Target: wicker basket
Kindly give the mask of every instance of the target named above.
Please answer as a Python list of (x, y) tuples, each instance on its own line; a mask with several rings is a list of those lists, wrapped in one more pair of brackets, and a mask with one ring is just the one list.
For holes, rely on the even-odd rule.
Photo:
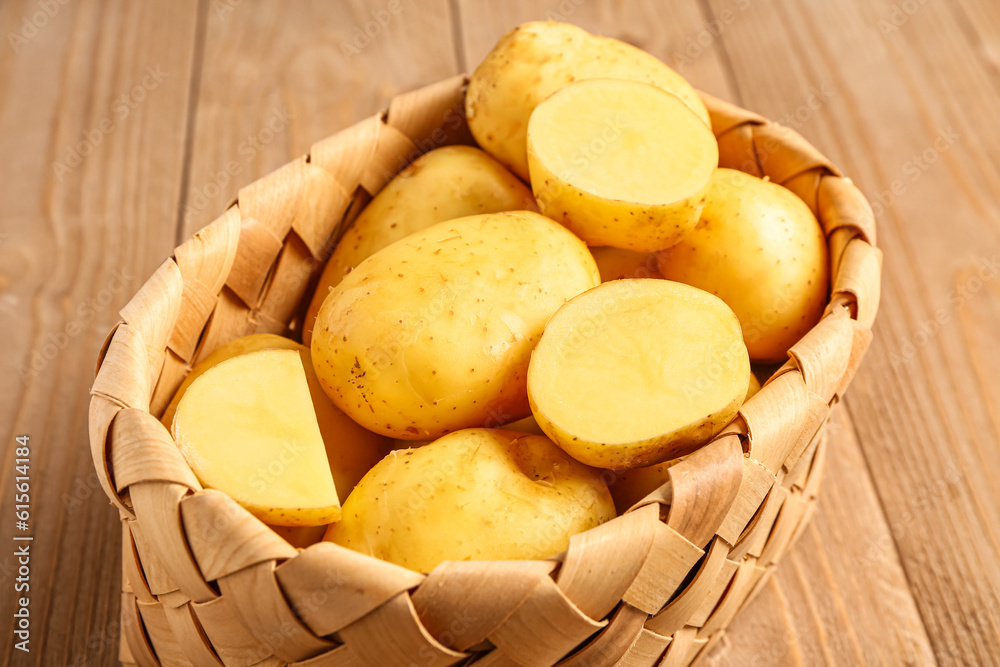
[(414, 572), (325, 542), (297, 551), (224, 494), (202, 488), (158, 417), (192, 365), (230, 339), (256, 332), (296, 335), (310, 288), (340, 231), (398, 170), (429, 147), (469, 140), (462, 110), (466, 78), (456, 77), (395, 98), (387, 110), (314, 145), (308, 154), (244, 188), (226, 213), (175, 250), (124, 309), (100, 356), (90, 410), (90, 441), (98, 476), (123, 521), (122, 663), (145, 665), (445, 666), (687, 665), (708, 652), (811, 518), (823, 469), (824, 425), (868, 348), (879, 298), (880, 258), (871, 208), (857, 188), (799, 135), (744, 110), (706, 96), (723, 164), (787, 185), (817, 213), (829, 242), (833, 277), (831, 303), (822, 321), (790, 351), (789, 358), (722, 435), (670, 470), (670, 480), (625, 515), (571, 539), (568, 551), (547, 561), (447, 562), (428, 574)]

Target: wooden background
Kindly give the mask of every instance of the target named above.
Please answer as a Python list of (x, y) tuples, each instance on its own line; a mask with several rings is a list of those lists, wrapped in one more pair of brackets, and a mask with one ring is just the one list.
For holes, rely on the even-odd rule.
[[(2, 327), (0, 410), (0, 661), (18, 665), (114, 665), (118, 642), (119, 525), (93, 475), (87, 443), (87, 404), (97, 350), (125, 301), (177, 244), (221, 212), (240, 187), (307, 150), (310, 143), (378, 110), (396, 93), (473, 68), (502, 33), (523, 20), (554, 17), (637, 44), (666, 60), (700, 88), (793, 126), (832, 158), (874, 201), (885, 259), (883, 300), (873, 347), (833, 424), (826, 479), (817, 519), (713, 654), (708, 665), (990, 665), (1000, 661), (1000, 214), (1000, 9), (995, 0), (573, 0), (509, 1), (443, 0), (303, 1), (261, 0), (7, 0), (0, 7), (0, 234), (0, 320)], [(14, 437), (29, 433), (32, 445), (32, 653), (12, 649)]]

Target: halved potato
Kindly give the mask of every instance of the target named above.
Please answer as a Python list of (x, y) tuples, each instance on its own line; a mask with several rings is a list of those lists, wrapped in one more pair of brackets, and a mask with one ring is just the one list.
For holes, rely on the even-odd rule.
[(471, 76), (466, 99), (466, 111), (469, 127), (478, 144), (522, 178), (527, 180), (526, 131), (529, 117), (537, 105), (566, 84), (587, 79), (604, 78), (645, 82), (675, 94), (706, 124), (710, 123), (708, 113), (700, 97), (686, 80), (654, 56), (636, 47), (616, 39), (592, 35), (575, 25), (553, 21), (538, 21), (522, 24), (504, 35)]
[(718, 164), (718, 146), (710, 127), (677, 97), (650, 84), (595, 78), (566, 86), (536, 107), (528, 124), (528, 160), (531, 184), (541, 213), (563, 224), (591, 246), (607, 245), (639, 252), (654, 252), (676, 244), (695, 227), (705, 205), (710, 179)]
[(528, 367), (528, 393), (533, 415), (547, 435), (574, 458), (589, 465), (616, 470), (652, 465), (694, 451), (718, 432), (734, 417), (745, 398), (750, 380), (750, 363), (735, 315), (719, 298), (690, 286), (658, 279), (609, 281), (570, 300), (550, 319)]
[(340, 519), (341, 506), (329, 466), (302, 359), (295, 350), (266, 349), (229, 359), (207, 370), (190, 385), (180, 401), (173, 422), (173, 436), (186, 460), (203, 485), (224, 492), (265, 523), (278, 526), (311, 526), (328, 524)]
[(482, 150), (469, 146), (446, 146), (431, 151), (421, 156), (392, 179), (374, 198), (344, 233), (324, 269), (307, 312), (303, 334), (303, 343), (309, 346), (316, 316), (329, 291), (361, 261), (394, 242), (437, 223), (467, 216), (516, 210), (537, 211), (530, 189), (495, 159)]

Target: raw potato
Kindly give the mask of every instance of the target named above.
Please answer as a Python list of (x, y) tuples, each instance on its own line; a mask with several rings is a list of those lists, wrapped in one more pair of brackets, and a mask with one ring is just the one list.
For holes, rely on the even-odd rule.
[(295, 350), (265, 349), (229, 359), (207, 370), (190, 385), (178, 405), (173, 424), (173, 437), (189, 465), (204, 486), (225, 492), (264, 523), (280, 526), (314, 526), (332, 523), (341, 517), (341, 508), (310, 394), (302, 359)]
[(533, 212), (512, 212), (469, 217), (442, 223), (393, 244), (365, 260), (332, 291), (320, 310), (312, 342), (313, 362), (324, 389), (338, 407), (363, 426), (390, 437), (412, 440), (432, 439), (457, 429), (495, 423), (498, 414), (514, 420), (529, 415), (525, 384), (529, 357), (549, 317), (570, 298), (600, 283), (597, 268), (585, 245), (560, 225)]
[(571, 300), (551, 318), (532, 356), (528, 374), (528, 391), (533, 415), (547, 435), (575, 459), (592, 466), (616, 470), (647, 466), (678, 457), (699, 448), (733, 419), (744, 399), (750, 380), (750, 364), (735, 315), (721, 300), (701, 290), (664, 279), (610, 281)]
[(428, 572), (445, 560), (498, 559), (544, 559), (566, 550), (570, 536), (594, 527), (615, 517), (613, 502), (600, 472), (574, 461), (545, 437), (502, 430), (466, 429), (443, 437), (421, 448), (393, 451), (365, 476), (346, 502), (342, 521), (330, 527), (324, 539), (411, 569)]
[(330, 289), (364, 259), (394, 242), (437, 223), (472, 215), (517, 210), (538, 211), (530, 189), (502, 165), (483, 151), (470, 146), (449, 146), (436, 149), (423, 155), (402, 171), (375, 197), (345, 232), (325, 267), (307, 312), (302, 341), (309, 346), (316, 315)]
[(826, 242), (820, 225), (811, 211), (795, 194), (781, 186), (735, 170), (719, 169), (714, 177), (708, 204), (696, 229), (680, 243), (659, 254), (659, 268), (665, 278), (694, 285), (719, 296), (737, 313), (752, 360), (785, 362), (788, 349), (817, 323), (827, 303), (829, 278)]
[(214, 351), (193, 368), (178, 389), (161, 420), (167, 428), (171, 428), (174, 414), (178, 403), (191, 384), (207, 370), (228, 359), (264, 349), (285, 349), (298, 351), (301, 356), (319, 426), (324, 441), (331, 472), (342, 503), (356, 484), (390, 449), (390, 441), (386, 438), (367, 430), (353, 421), (336, 407), (322, 389), (312, 363), (309, 349), (293, 340), (273, 334), (254, 334), (233, 340)]
[(646, 83), (594, 78), (566, 86), (541, 103), (532, 114), (528, 126), (528, 161), (532, 188), (542, 213), (563, 224), (591, 246), (605, 245), (641, 252), (654, 252), (676, 244), (695, 227), (705, 205), (711, 177), (718, 164), (718, 145), (709, 127), (676, 96)]
[(752, 373), (750, 377), (750, 382), (745, 399), (744, 398), (744, 403), (761, 390), (762, 386), (755, 376)]
[(659, 87), (678, 96), (707, 126), (710, 122), (707, 110), (695, 91), (683, 78), (652, 55), (619, 40), (591, 35), (575, 25), (550, 21), (526, 23), (506, 33), (473, 73), (466, 98), (466, 113), (470, 129), (478, 144), (524, 180), (528, 179), (526, 130), (532, 111), (550, 95), (571, 82), (597, 78), (606, 78), (645, 82)]
[(600, 273), (602, 282), (621, 279), (660, 278), (656, 254), (652, 253), (639, 253), (628, 250), (604, 246), (590, 248)]

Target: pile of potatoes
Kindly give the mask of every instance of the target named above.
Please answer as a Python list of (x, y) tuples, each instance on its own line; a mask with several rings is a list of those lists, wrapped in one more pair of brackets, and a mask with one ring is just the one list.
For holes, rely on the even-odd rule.
[(760, 385), (752, 370), (785, 360), (788, 349), (819, 320), (829, 296), (825, 236), (809, 207), (782, 186), (718, 166), (718, 149), (703, 102), (685, 80), (651, 55), (616, 40), (593, 36), (568, 23), (527, 23), (505, 35), (471, 77), (466, 100), (467, 121), (478, 146), (448, 146), (429, 151), (397, 175), (348, 227), (326, 266), (299, 330), (303, 341), (259, 334), (231, 342), (194, 367), (162, 418), (202, 484), (225, 492), (297, 547), (323, 539), (421, 572), (448, 560), (548, 558), (566, 549), (572, 535), (614, 518), (666, 481), (670, 465), (717, 436)]

